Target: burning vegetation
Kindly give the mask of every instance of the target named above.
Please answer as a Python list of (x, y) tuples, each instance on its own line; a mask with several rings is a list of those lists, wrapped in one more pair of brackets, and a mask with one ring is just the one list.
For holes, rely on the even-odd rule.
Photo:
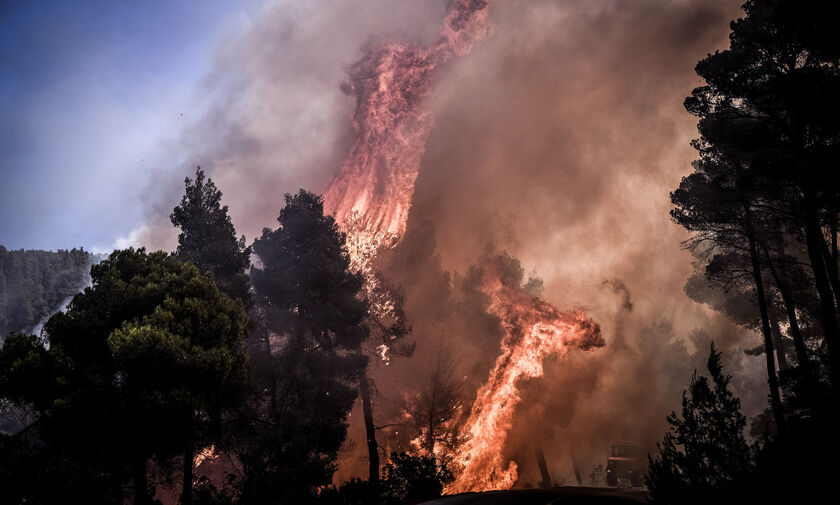
[[(356, 139), (340, 171), (325, 193), (325, 210), (333, 214), (346, 234), (353, 266), (365, 275), (367, 296), (373, 300), (372, 313), (379, 317), (393, 314), (394, 303), (390, 301), (372, 265), (380, 250), (395, 247), (404, 234), (420, 163), (432, 119), (425, 103), (436, 67), (446, 62), (453, 56), (467, 53), (475, 41), (485, 32), (487, 2), (482, 0), (461, 0), (454, 2), (445, 20), (439, 41), (429, 49), (393, 43), (366, 49), (365, 57), (350, 68), (350, 80), (342, 88), (357, 98), (354, 119)], [(520, 399), (518, 387), (521, 378), (542, 376), (542, 362), (548, 355), (565, 353), (569, 348), (590, 349), (604, 344), (598, 326), (581, 312), (563, 313), (504, 278), (501, 268), (485, 269), (480, 289), (491, 300), (487, 311), (500, 319), (505, 334), (501, 343), (501, 353), (485, 384), (478, 392), (462, 431), (463, 444), (452, 448), (452, 469), (456, 480), (445, 489), (449, 493), (510, 488), (517, 480), (516, 464), (505, 460), (502, 454), (515, 407)]]

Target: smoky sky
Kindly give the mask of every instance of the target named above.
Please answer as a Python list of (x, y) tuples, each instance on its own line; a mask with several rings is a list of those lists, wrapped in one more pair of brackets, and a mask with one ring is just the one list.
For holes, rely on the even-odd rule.
[(531, 446), (541, 444), (556, 478), (571, 480), (570, 451), (576, 451), (584, 473), (604, 460), (611, 442), (636, 439), (650, 448), (666, 429), (663, 415), (678, 407), (680, 395), (695, 367), (702, 373), (710, 339), (726, 350), (747, 409), (752, 415), (765, 406), (764, 374), (758, 361), (745, 358), (736, 348), (755, 344), (755, 337), (684, 295), (683, 286), (693, 271), (691, 255), (680, 248), (688, 233), (669, 221), (669, 193), (689, 171), (695, 154), (688, 142), (696, 135), (696, 120), (681, 107), (685, 96), (700, 83), (692, 68), (707, 53), (727, 46), (728, 22), (739, 14), (738, 2), (605, 1), (593, 2), (516, 1), (492, 3), (490, 14), (494, 32), (466, 58), (451, 63), (441, 77), (432, 103), (436, 126), (429, 139), (417, 183), (412, 218), (433, 224), (444, 269), (462, 270), (485, 250), (505, 250), (545, 279), (545, 297), (562, 308), (582, 308), (601, 325), (608, 344), (602, 349), (549, 362), (544, 379), (524, 384), (522, 403), (506, 450), (520, 463), (522, 479), (538, 482)]
[[(580, 308), (601, 325), (606, 347), (549, 361), (544, 378), (527, 382), (506, 451), (521, 464), (523, 479), (538, 480), (530, 446), (541, 444), (556, 478), (571, 479), (570, 452), (575, 451), (585, 474), (605, 459), (611, 442), (635, 438), (650, 447), (666, 431), (665, 416), (676, 407), (695, 367), (702, 369), (712, 339), (724, 351), (748, 415), (763, 410), (766, 396), (760, 358), (748, 358), (739, 350), (756, 346), (757, 336), (686, 296), (682, 288), (694, 270), (691, 255), (680, 246), (689, 235), (669, 219), (669, 194), (690, 171), (697, 120), (683, 110), (683, 100), (700, 82), (692, 68), (706, 54), (726, 47), (730, 21), (738, 16), (740, 0), (600, 0), (596, 1), (494, 0), (489, 6), (490, 32), (470, 53), (439, 68), (426, 103), (434, 122), (422, 160), (404, 245), (389, 268), (404, 297), (418, 347), (410, 366), (379, 366), (373, 373), (378, 382), (377, 425), (396, 421), (422, 375), (424, 362), (444, 339), (460, 359), (459, 371), (473, 392), (487, 374), (499, 347), (491, 321), (452, 316), (445, 303), (467, 303), (456, 284), (481, 257), (505, 252), (519, 259), (525, 271), (544, 279), (543, 297), (563, 309)], [(166, 218), (183, 188), (181, 180), (201, 164), (221, 189), (238, 231), (253, 240), (264, 226), (273, 226), (285, 193), (302, 188), (323, 191), (351, 143), (353, 100), (340, 91), (348, 67), (360, 57), (363, 45), (394, 40), (425, 45), (434, 39), (444, 15), (446, 0), (333, 0), (318, 2), (274, 2), (265, 7), (250, 26), (221, 43), (213, 70), (204, 78), (201, 94), (210, 111), (167, 146), (177, 163), (161, 168), (148, 203), (148, 225), (134, 231), (127, 242), (174, 250), (174, 233)], [(358, 411), (354, 413), (338, 479), (363, 474), (364, 436)], [(393, 428), (382, 443), (393, 448), (404, 442)]]

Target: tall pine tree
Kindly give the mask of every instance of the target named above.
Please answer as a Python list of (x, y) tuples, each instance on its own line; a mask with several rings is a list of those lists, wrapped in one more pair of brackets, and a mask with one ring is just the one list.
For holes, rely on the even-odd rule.
[(302, 190), (296, 195), (286, 195), (286, 205), (280, 212), (277, 229), (265, 229), (253, 246), (260, 263), (252, 269), (251, 275), (256, 295), (257, 312), (261, 314), (263, 327), (258, 330), (263, 349), (263, 383), (265, 387), (260, 425), (268, 427), (257, 434), (242, 455), (244, 474), (241, 488), (242, 500), (253, 504), (282, 502), (303, 503), (312, 497), (314, 490), (331, 482), (335, 459), (346, 434), (346, 418), (356, 398), (356, 382), (366, 363), (366, 357), (359, 352), (360, 343), (368, 336), (367, 303), (361, 293), (363, 277), (350, 271), (350, 259), (344, 244), (345, 239), (332, 216), (324, 215), (320, 196)]
[(241, 300), (246, 307), (250, 305), (249, 284), (246, 272), (250, 266), (250, 247), (246, 247), (244, 235), (237, 239), (235, 229), (228, 213), (228, 207), (220, 205), (222, 194), (211, 179), (206, 177), (202, 169), (198, 166), (194, 180), (185, 178), (185, 192), (179, 205), (173, 209), (170, 218), (172, 224), (181, 230), (178, 239), (178, 247), (175, 254), (178, 259), (195, 264), (201, 272), (211, 272), (220, 290), (232, 298)]

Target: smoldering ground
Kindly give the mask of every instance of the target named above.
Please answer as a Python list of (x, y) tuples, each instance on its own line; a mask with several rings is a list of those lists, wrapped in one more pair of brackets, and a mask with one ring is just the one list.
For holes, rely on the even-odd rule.
[[(600, 1), (496, 0), (489, 6), (491, 32), (471, 53), (440, 68), (426, 103), (435, 121), (419, 173), (406, 236), (399, 248), (381, 261), (390, 281), (399, 287), (417, 346), (414, 356), (374, 365), (377, 388), (376, 425), (394, 425), (379, 432), (383, 449), (404, 448), (413, 434), (403, 408), (422, 388), (427, 366), (443, 341), (452, 350), (466, 408), (499, 352), (498, 323), (481, 311), (481, 299), (468, 289), (469, 266), (504, 251), (521, 260), (524, 282), (531, 271), (544, 280), (542, 296), (562, 309), (580, 308), (601, 325), (607, 346), (588, 353), (574, 353), (546, 364), (545, 377), (525, 383), (506, 452), (521, 463), (522, 481), (537, 482), (532, 446), (542, 446), (555, 479), (572, 482), (571, 450), (585, 473), (605, 460), (610, 443), (631, 438), (650, 446), (666, 431), (665, 415), (675, 408), (694, 368), (702, 368), (711, 339), (728, 352), (726, 363), (750, 415), (764, 408), (766, 394), (761, 359), (745, 357), (739, 349), (754, 347), (758, 338), (683, 294), (683, 286), (693, 271), (690, 254), (680, 248), (688, 234), (669, 220), (669, 193), (690, 170), (695, 120), (683, 110), (682, 100), (699, 81), (692, 68), (706, 53), (727, 46), (728, 21), (738, 16), (740, 0), (606, 0)], [(150, 222), (134, 239), (146, 245), (173, 248), (174, 235), (165, 217), (178, 200), (181, 179), (200, 163), (221, 188), (238, 230), (251, 240), (263, 226), (273, 226), (284, 193), (303, 188), (323, 190), (352, 141), (353, 101), (339, 90), (347, 69), (360, 55), (362, 46), (387, 39), (429, 44), (439, 29), (446, 5), (445, 0), (365, 1), (334, 0), (326, 2), (274, 2), (220, 48), (215, 69), (206, 77), (204, 96), (210, 111), (169, 147), (184, 161), (175, 170), (165, 169), (155, 188), (167, 188), (150, 202)], [(355, 412), (337, 480), (363, 474), (366, 464), (361, 413)]]

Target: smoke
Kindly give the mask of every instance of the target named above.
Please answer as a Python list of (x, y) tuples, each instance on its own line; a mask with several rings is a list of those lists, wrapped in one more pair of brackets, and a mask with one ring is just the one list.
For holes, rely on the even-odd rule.
[[(414, 266), (418, 274), (409, 280), (402, 274), (410, 321), (421, 339), (426, 328), (418, 321), (438, 312), (441, 298), (432, 286), (444, 282), (437, 271), (469, 272), (470, 265), (487, 252), (506, 250), (544, 278), (544, 296), (562, 308), (582, 308), (601, 325), (608, 346), (585, 355), (569, 355), (546, 365), (546, 377), (527, 383), (507, 446), (509, 456), (520, 463), (521, 481), (539, 481), (530, 446), (541, 444), (557, 479), (571, 478), (571, 448), (576, 452), (584, 474), (607, 457), (610, 444), (620, 440), (638, 440), (651, 450), (667, 428), (663, 416), (679, 406), (680, 395), (695, 368), (702, 374), (711, 339), (728, 352), (725, 359), (748, 413), (754, 415), (765, 406), (764, 374), (759, 362), (738, 351), (755, 344), (755, 337), (684, 294), (683, 286), (693, 272), (691, 255), (679, 246), (689, 235), (668, 220), (669, 194), (696, 155), (689, 145), (696, 121), (682, 109), (682, 100), (698, 82), (692, 67), (706, 52), (725, 45), (729, 21), (739, 13), (737, 2), (611, 2), (567, 3), (547, 2), (495, 2), (490, 9), (491, 35), (464, 58), (451, 63), (439, 81), (431, 112), (435, 122), (421, 166), (408, 227), (433, 228), (436, 240), (405, 241), (401, 246), (408, 258), (401, 269), (417, 261), (417, 242), (437, 243), (428, 263)], [(464, 350), (459, 362), (468, 381), (482, 381), (489, 362), (498, 354), (498, 334), (481, 310), (460, 310), (456, 318), (436, 320)], [(456, 297), (469, 306), (470, 297), (458, 292), (458, 274), (454, 274)]]
[(631, 300), (630, 292), (626, 286), (620, 279), (614, 279), (609, 281), (604, 281), (604, 284), (610, 287), (615, 293), (620, 295), (623, 301), (621, 307), (628, 312), (632, 312), (633, 306)]
[(267, 2), (255, 18), (226, 34), (219, 44), (213, 70), (204, 78), (196, 100), (196, 109), (207, 110), (200, 119), (186, 129), (166, 147), (170, 155), (150, 178), (148, 220), (119, 244), (137, 244), (155, 248), (174, 249), (177, 238), (167, 217), (183, 192), (183, 178), (193, 174), (196, 165), (201, 165), (222, 191), (238, 231), (250, 239), (257, 237), (264, 226), (273, 226), (283, 201), (283, 194), (305, 188), (321, 193), (338, 169), (353, 140), (353, 121), (354, 100), (340, 89), (350, 66), (362, 56), (364, 47), (388, 40), (407, 40), (425, 44), (437, 37), (446, 6), (444, 0), (374, 1), (330, 0), (311, 2), (276, 0)]
[[(412, 358), (396, 358), (390, 367), (378, 362), (371, 375), (377, 380), (376, 425), (394, 425), (379, 432), (385, 449), (407, 449), (413, 435), (404, 420), (404, 406), (421, 387), (426, 365), (442, 340), (453, 349), (464, 400), (469, 405), (499, 354), (500, 322), (486, 313), (487, 299), (475, 286), (473, 265), (507, 251), (520, 272), (535, 271), (542, 278), (543, 297), (563, 310), (582, 309), (601, 326), (606, 347), (547, 361), (543, 379), (526, 381), (505, 452), (519, 463), (521, 482), (540, 480), (530, 448), (541, 444), (555, 479), (570, 481), (572, 448), (584, 474), (606, 458), (610, 443), (628, 438), (650, 446), (666, 431), (664, 416), (676, 407), (695, 367), (702, 372), (710, 339), (727, 352), (725, 363), (749, 415), (764, 407), (766, 393), (760, 359), (745, 357), (738, 349), (754, 346), (758, 339), (710, 308), (688, 299), (682, 288), (693, 272), (691, 255), (679, 247), (688, 234), (669, 220), (669, 193), (690, 170), (695, 120), (682, 109), (683, 99), (699, 81), (692, 68), (706, 53), (725, 46), (729, 21), (738, 16), (740, 0), (655, 0), (572, 2), (546, 0), (499, 0), (489, 5), (490, 34), (469, 53), (440, 66), (427, 99), (432, 123), (421, 164), (405, 236), (397, 249), (380, 259), (384, 274), (401, 291), (417, 348)], [(285, 193), (303, 187), (321, 192), (339, 168), (353, 141), (353, 99), (340, 91), (350, 66), (363, 56), (362, 48), (385, 40), (429, 45), (437, 37), (446, 8), (445, 0), (335, 0), (320, 2), (274, 1), (223, 43), (200, 96), (209, 112), (171, 144), (173, 165), (161, 170), (149, 208), (150, 220), (130, 238), (135, 243), (174, 250), (174, 234), (166, 216), (178, 200), (182, 180), (200, 163), (221, 189), (238, 231), (251, 239), (273, 224)], [(360, 412), (354, 412), (338, 479), (363, 474), (365, 444)]]
[(726, 358), (748, 412), (754, 414), (765, 405), (765, 372), (736, 349), (752, 346), (756, 338), (684, 295), (683, 287), (692, 270), (690, 254), (679, 247), (688, 234), (668, 221), (669, 195), (695, 155), (688, 142), (695, 134), (695, 119), (683, 111), (682, 100), (698, 82), (692, 66), (709, 51), (725, 45), (729, 21), (738, 15), (738, 2), (645, 2), (499, 2), (490, 11), (494, 33), (444, 77), (433, 108), (438, 127), (432, 132), (418, 180), (413, 215), (434, 224), (443, 268), (461, 270), (489, 247), (505, 249), (544, 276), (546, 298), (561, 307), (582, 307), (602, 328), (607, 347), (586, 355), (571, 354), (546, 366), (546, 377), (525, 387), (522, 404), (532, 406), (519, 412), (508, 443), (509, 455), (521, 463), (521, 480), (539, 481), (529, 444), (542, 444), (555, 478), (571, 479), (570, 447), (575, 449), (584, 474), (606, 458), (610, 443), (625, 439), (636, 440), (651, 448), (666, 430), (663, 415), (675, 409), (694, 368), (703, 371), (710, 340), (731, 351)]

